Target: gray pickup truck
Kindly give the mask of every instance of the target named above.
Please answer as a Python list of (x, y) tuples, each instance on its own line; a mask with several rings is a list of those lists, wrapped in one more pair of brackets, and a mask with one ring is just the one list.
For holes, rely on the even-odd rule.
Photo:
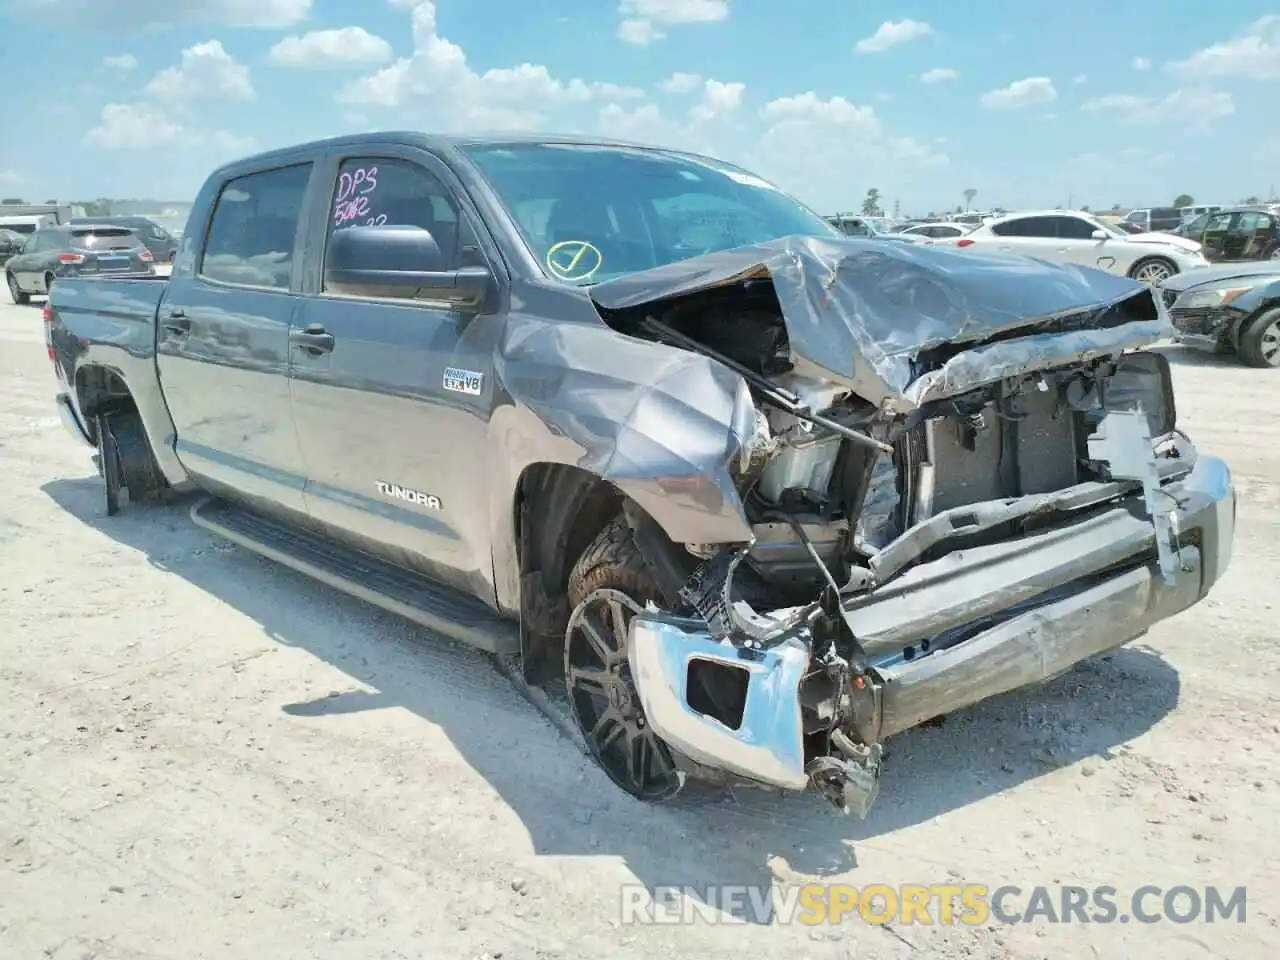
[(193, 522), (268, 557), (517, 665), (529, 687), (561, 683), (589, 750), (614, 782), (644, 800), (670, 798), (691, 778), (819, 791), (847, 811), (863, 816), (877, 792), (884, 738), (985, 698), (1038, 682), (1127, 642), (1202, 599), (1229, 566), (1236, 510), (1230, 470), (1178, 430), (1169, 368), (1160, 354), (1142, 349), (1172, 332), (1165, 307), (1146, 285), (1082, 267), (845, 237), (809, 209), (748, 171), (704, 157), (617, 143), (534, 137), (460, 139), (390, 132), (327, 140), (256, 156), (216, 170), (198, 195), (170, 280), (72, 279), (56, 284), (44, 319), (66, 425), (97, 453), (109, 511), (195, 487)]

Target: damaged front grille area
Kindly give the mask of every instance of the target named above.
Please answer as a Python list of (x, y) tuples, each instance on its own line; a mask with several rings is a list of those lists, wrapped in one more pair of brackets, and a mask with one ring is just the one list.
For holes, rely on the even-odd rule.
[(968, 504), (1054, 491), (1073, 485), (1081, 480), (1079, 417), (1042, 378), (1035, 386), (966, 409), (957, 404), (944, 416), (934, 417), (917, 426), (898, 443), (904, 478), (910, 481), (903, 488), (902, 529), (923, 521), (938, 512)]

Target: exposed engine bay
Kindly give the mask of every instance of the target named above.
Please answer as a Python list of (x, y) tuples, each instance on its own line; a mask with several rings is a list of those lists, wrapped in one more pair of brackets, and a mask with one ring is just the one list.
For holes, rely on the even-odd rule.
[[(1161, 478), (1190, 471), (1196, 452), (1177, 427), (1168, 361), (1155, 352), (1098, 351), (1029, 366), (958, 392), (912, 404), (873, 404), (853, 388), (796, 362), (772, 283), (749, 280), (638, 309), (601, 312), (608, 324), (621, 332), (704, 354), (736, 370), (750, 386), (756, 405), (754, 429), (730, 468), (754, 537), (749, 544), (683, 544), (689, 556), (666, 565), (679, 603), (671, 613), (705, 622), (712, 639), (745, 655), (799, 648), (807, 654), (799, 687), (805, 776), (841, 808), (864, 814), (877, 793), (881, 739), (896, 730), (885, 728), (885, 665), (936, 654), (1017, 613), (1015, 607), (972, 623), (865, 634), (859, 624), (875, 627), (876, 615), (859, 609), (912, 571), (967, 551), (1012, 544), (1065, 523), (1079, 523), (1119, 502), (1136, 502), (1146, 512), (1160, 569), (1171, 577), (1180, 561), (1177, 529), (1160, 486)], [(694, 656), (685, 681), (688, 707), (730, 730), (745, 729), (752, 671)], [(981, 341), (967, 345), (939, 344), (910, 358), (916, 384), (937, 376), (956, 355), (988, 346)], [(1069, 333), (1075, 324), (1123, 324), (1134, 316), (1098, 317), (1113, 306), (1055, 319), (1048, 333)], [(696, 774), (700, 764), (724, 757), (684, 757)]]

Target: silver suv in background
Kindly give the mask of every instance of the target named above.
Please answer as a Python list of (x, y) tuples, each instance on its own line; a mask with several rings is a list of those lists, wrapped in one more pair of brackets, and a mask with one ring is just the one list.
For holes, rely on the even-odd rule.
[(6, 283), (15, 304), (27, 304), (32, 295), (48, 294), (55, 279), (71, 276), (148, 277), (155, 275), (153, 255), (131, 228), (97, 223), (81, 225), (64, 225), (37, 231), (28, 238), (20, 253), (11, 257), (4, 265)]
[(1168, 231), (1176, 228), (1184, 221), (1180, 208), (1168, 207), (1134, 209), (1123, 218), (1125, 222), (1137, 225), (1145, 231), (1153, 232)]

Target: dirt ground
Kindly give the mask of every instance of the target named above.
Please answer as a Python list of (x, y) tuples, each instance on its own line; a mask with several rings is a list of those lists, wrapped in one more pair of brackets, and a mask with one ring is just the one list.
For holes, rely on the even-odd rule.
[[(130, 510), (108, 519), (90, 458), (62, 430), (52, 404), (54, 381), (42, 344), (39, 306), (3, 306), (0, 320), (0, 704), (0, 958), (272, 958), (753, 958), (1224, 958), (1273, 960), (1280, 945), (1280, 734), (1276, 605), (1280, 603), (1280, 375), (1172, 349), (1183, 423), (1202, 448), (1229, 459), (1241, 497), (1233, 568), (1207, 601), (1129, 647), (1029, 692), (999, 698), (892, 740), (880, 800), (866, 821), (844, 818), (811, 795), (714, 794), (649, 808), (623, 795), (484, 658), (207, 535), (188, 523), (185, 506)], [(831, 927), (757, 923), (638, 926), (620, 924), (621, 886), (789, 883), (804, 878), (822, 882), (1113, 885), (1123, 898), (1142, 885), (1248, 887), (1247, 922), (877, 927), (853, 919)]]

